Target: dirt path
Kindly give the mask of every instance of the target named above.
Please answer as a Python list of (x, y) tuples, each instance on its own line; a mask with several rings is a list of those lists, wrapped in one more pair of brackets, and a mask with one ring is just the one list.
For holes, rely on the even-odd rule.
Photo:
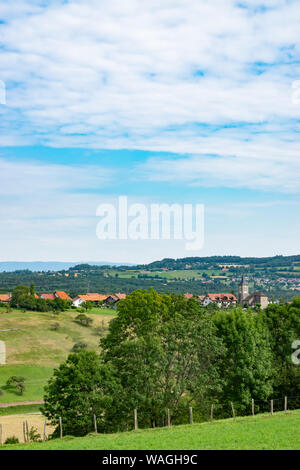
[(13, 406), (28, 405), (42, 404), (45, 402), (43, 401), (25, 401), (21, 402), (22, 401), (18, 402), (2, 403), (0, 403), (0, 408), (5, 408)]

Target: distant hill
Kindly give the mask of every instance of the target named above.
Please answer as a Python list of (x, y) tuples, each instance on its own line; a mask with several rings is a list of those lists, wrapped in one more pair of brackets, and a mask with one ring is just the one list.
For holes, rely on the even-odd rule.
[(251, 257), (229, 256), (191, 257), (177, 259), (167, 258), (159, 261), (155, 261), (149, 264), (144, 266), (150, 269), (159, 269), (163, 268), (172, 269), (183, 269), (187, 266), (197, 269), (202, 265), (208, 264), (212, 265), (225, 264), (248, 265), (252, 265), (270, 267), (276, 266), (275, 267), (288, 265), (294, 263), (300, 263), (300, 255), (285, 256), (281, 255), (270, 257)]
[[(70, 268), (83, 263), (84, 262), (60, 262), (56, 261), (42, 262), (38, 261), (28, 262), (23, 262), (0, 262), (0, 272), (11, 272), (27, 270), (34, 272), (61, 271), (70, 269)], [(94, 262), (95, 261), (88, 263), (98, 266), (112, 266), (131, 265), (124, 263), (100, 262)]]

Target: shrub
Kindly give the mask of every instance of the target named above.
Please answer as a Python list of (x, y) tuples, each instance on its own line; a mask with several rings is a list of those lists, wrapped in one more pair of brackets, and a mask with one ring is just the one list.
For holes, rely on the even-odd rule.
[(36, 428), (32, 426), (29, 432), (29, 440), (33, 442), (37, 442), (41, 441), (41, 436), (38, 432), (37, 428)]
[(86, 327), (90, 326), (93, 322), (93, 320), (84, 314), (79, 314), (75, 319), (75, 321), (83, 326), (87, 326)]
[(75, 353), (76, 353), (83, 350), (87, 348), (87, 343), (80, 341), (76, 343), (73, 346), (71, 351)]
[(25, 386), (24, 381), (25, 383), (25, 378), (20, 376), (13, 376), (9, 378), (6, 383), (6, 386), (10, 388), (16, 388), (20, 396), (21, 395), (23, 394), (25, 390)]
[(4, 444), (17, 444), (19, 443), (19, 439), (15, 436), (10, 436), (12, 437), (8, 437), (5, 441)]

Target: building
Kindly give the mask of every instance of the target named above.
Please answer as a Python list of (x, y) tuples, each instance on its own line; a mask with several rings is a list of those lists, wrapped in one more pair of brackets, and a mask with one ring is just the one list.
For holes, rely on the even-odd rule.
[(104, 302), (105, 307), (116, 308), (119, 301), (123, 299), (126, 299), (126, 294), (125, 294), (117, 293), (119, 294), (114, 294), (107, 296), (106, 300)]
[(188, 301), (189, 299), (194, 297), (194, 295), (189, 293), (185, 293), (187, 294), (184, 294), (184, 296)]
[(0, 294), (0, 303), (9, 303), (11, 300), (11, 294)]
[(228, 293), (220, 293), (214, 294), (216, 293), (212, 293), (210, 294), (206, 294), (202, 300), (199, 299), (201, 303), (201, 305), (205, 307), (211, 303), (214, 303), (218, 305), (218, 307), (228, 307), (233, 304), (233, 305), (236, 304), (237, 300), (236, 296), (234, 294)]
[(66, 292), (62, 291), (56, 291), (54, 292), (55, 298), (60, 298), (62, 300), (72, 300), (71, 298)]
[(248, 284), (244, 277), (245, 276), (243, 276), (239, 285), (238, 290), (238, 298), (239, 304), (243, 306), (244, 307), (255, 307), (259, 306), (263, 309), (267, 307), (269, 303), (269, 301), (268, 296), (264, 293), (260, 291), (252, 292), (254, 293), (249, 294), (249, 289)]
[(106, 300), (109, 296), (104, 294), (92, 293), (88, 293), (83, 295), (78, 295), (77, 297), (73, 299), (73, 305), (76, 307), (81, 307), (82, 304), (87, 301), (92, 302), (96, 305), (98, 305)]
[(53, 293), (47, 293), (45, 294), (41, 294), (40, 297), (41, 299), (48, 300), (55, 300), (56, 297), (55, 296)]
[(238, 301), (240, 305), (243, 305), (245, 300), (249, 295), (249, 288), (244, 276), (243, 275), (240, 284), (239, 282), (238, 291)]

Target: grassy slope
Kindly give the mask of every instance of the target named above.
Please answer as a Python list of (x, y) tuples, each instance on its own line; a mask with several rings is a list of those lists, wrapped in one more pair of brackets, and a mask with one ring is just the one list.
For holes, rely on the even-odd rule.
[(61, 440), (55, 440), (44, 443), (37, 443), (3, 446), (2, 449), (54, 450), (134, 450), (191, 450), (252, 449), (276, 450), (283, 449), (300, 449), (300, 414), (294, 412), (287, 415), (278, 413), (271, 417), (261, 415), (254, 418), (240, 418), (235, 421), (231, 419), (207, 423), (181, 426), (177, 426), (170, 429), (166, 428), (158, 428), (106, 435), (91, 435), (81, 438), (66, 437)]
[[(43, 387), (47, 380), (52, 374), (53, 368), (57, 366), (66, 358), (75, 342), (82, 341), (87, 343), (89, 349), (98, 350), (100, 336), (97, 328), (104, 326), (104, 333), (115, 312), (110, 310), (94, 309), (87, 314), (94, 320), (92, 326), (87, 328), (75, 323), (74, 319), (78, 313), (73, 311), (58, 314), (14, 311), (6, 314), (4, 309), (0, 309), (0, 330), (7, 329), (18, 329), (9, 331), (0, 331), (0, 340), (6, 341), (7, 355), (7, 365), (0, 367), (0, 388), (4, 394), (0, 396), (0, 403), (18, 401), (41, 400), (43, 396)], [(14, 390), (7, 390), (4, 385), (7, 379), (13, 375), (20, 375), (25, 377), (26, 392), (20, 397)], [(59, 323), (60, 327), (57, 331), (50, 330), (53, 323)]]

